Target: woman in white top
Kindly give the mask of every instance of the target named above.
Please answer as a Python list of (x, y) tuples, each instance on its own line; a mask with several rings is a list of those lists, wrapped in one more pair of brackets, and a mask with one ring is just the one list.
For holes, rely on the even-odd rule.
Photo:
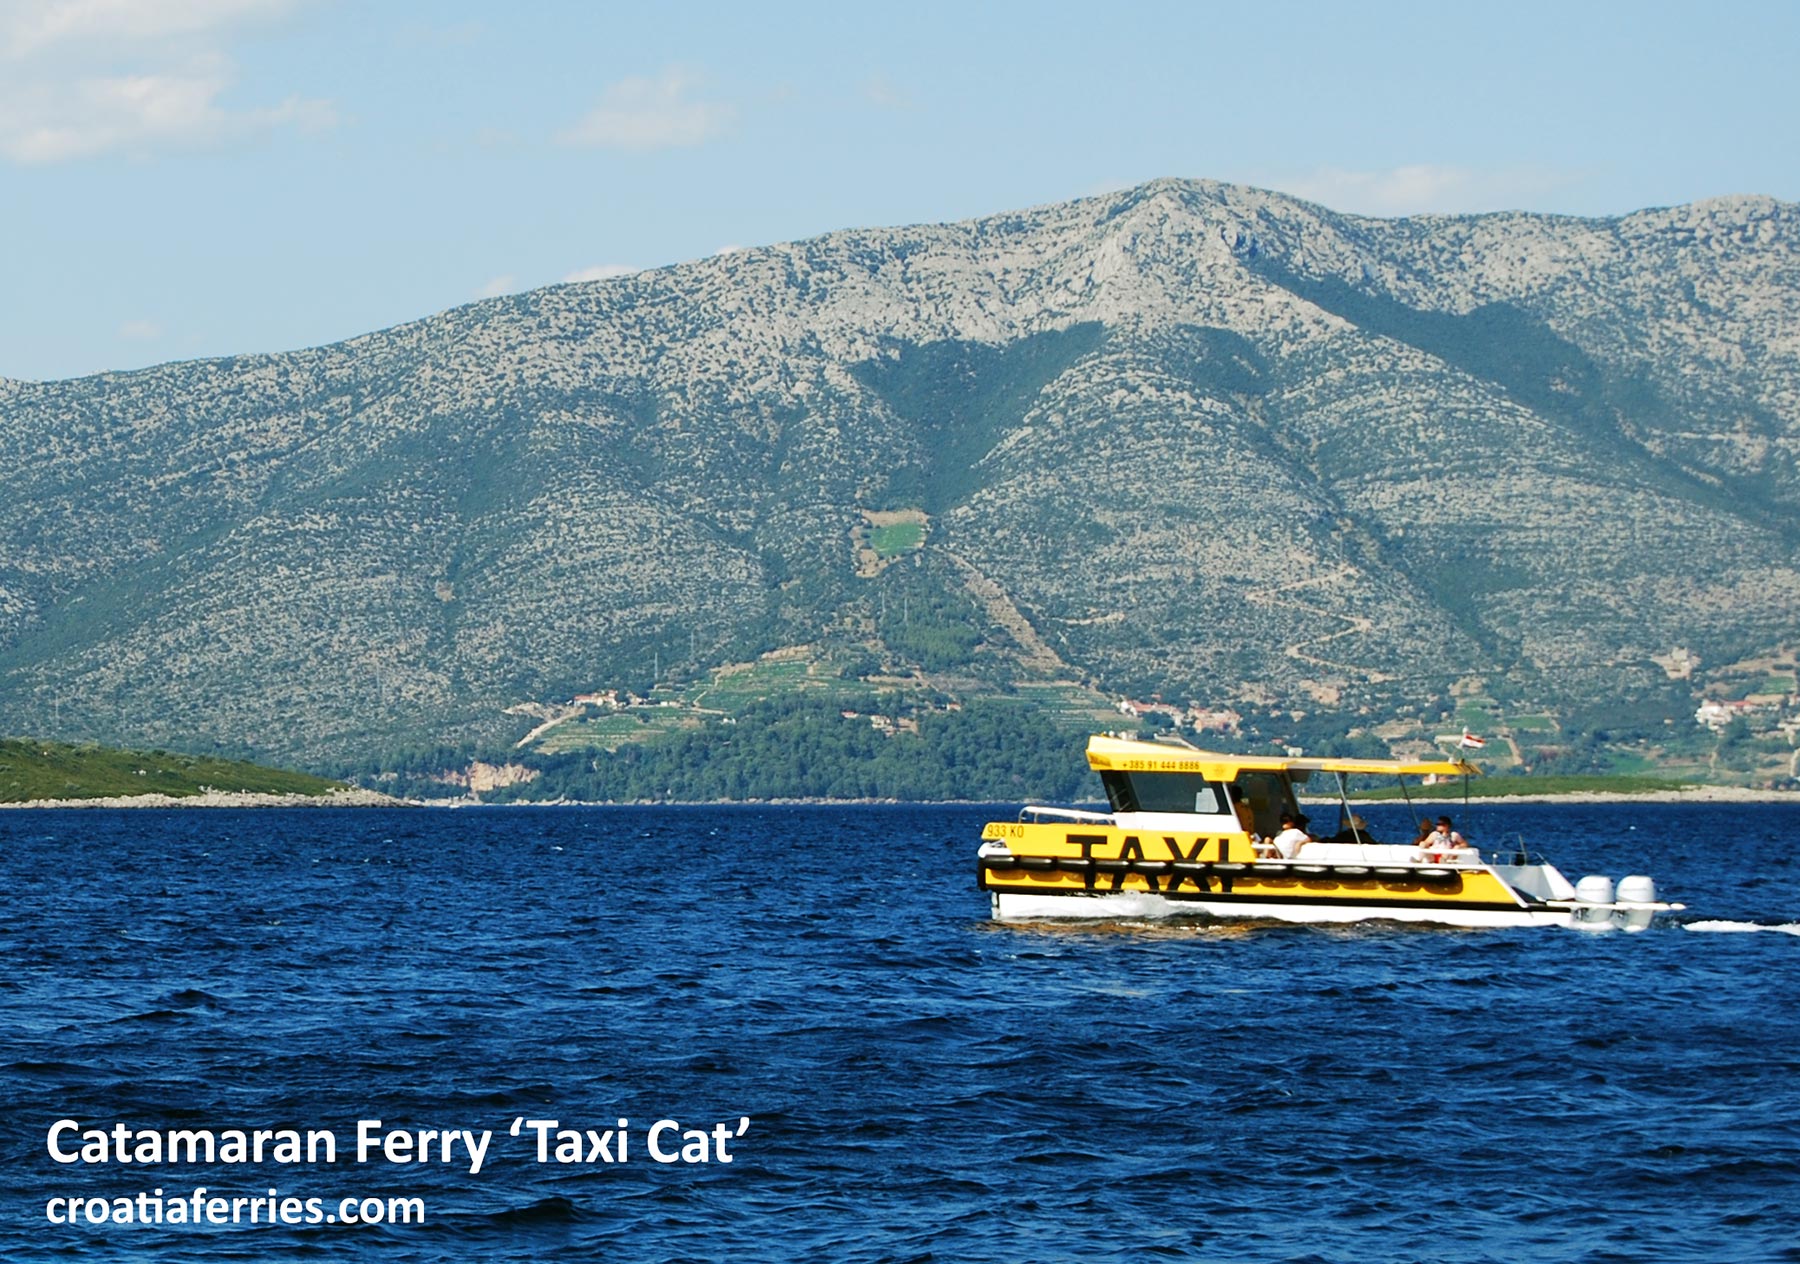
[(1303, 827), (1306, 819), (1284, 814), (1280, 817), (1282, 829), (1272, 838), (1271, 843), (1278, 857), (1285, 859), (1295, 859), (1303, 845), (1312, 840)]
[(1466, 838), (1454, 829), (1451, 818), (1441, 815), (1437, 820), (1435, 829), (1423, 838), (1419, 845), (1423, 859), (1433, 863), (1473, 858), (1478, 859), (1479, 855)]

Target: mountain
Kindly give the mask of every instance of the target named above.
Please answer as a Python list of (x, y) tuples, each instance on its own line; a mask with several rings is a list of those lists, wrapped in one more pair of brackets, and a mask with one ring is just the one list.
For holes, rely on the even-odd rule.
[(1411, 706), (1474, 674), (1546, 706), (1592, 703), (1665, 676), (1650, 658), (1679, 645), (1714, 665), (1772, 653), (1794, 641), (1800, 572), (1800, 207), (1760, 197), (1732, 197), (1602, 220), (1521, 214), (1365, 219), (1246, 187), (1165, 179), (1129, 191), (954, 224), (847, 231), (617, 278), (490, 300), (321, 349), (185, 363), (53, 383), (0, 381), (0, 728), (329, 763), (406, 747), (514, 740), (536, 721), (507, 710), (802, 646), (858, 675), (921, 671), (997, 690), (1060, 677), (1103, 690), (1330, 711)]

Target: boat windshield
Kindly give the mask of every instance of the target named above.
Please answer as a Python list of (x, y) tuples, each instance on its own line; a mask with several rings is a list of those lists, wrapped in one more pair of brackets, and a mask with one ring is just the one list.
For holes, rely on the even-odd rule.
[(1116, 813), (1150, 812), (1220, 814), (1230, 812), (1223, 786), (1195, 773), (1155, 773), (1107, 771), (1100, 774), (1112, 810)]

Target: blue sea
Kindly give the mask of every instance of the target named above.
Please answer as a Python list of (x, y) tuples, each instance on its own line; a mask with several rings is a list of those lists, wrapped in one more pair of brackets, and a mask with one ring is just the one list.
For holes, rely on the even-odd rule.
[[(1183, 922), (1161, 925), (998, 926), (975, 886), (979, 826), (996, 810), (921, 806), (0, 812), (0, 1256), (7, 1260), (386, 1260), (392, 1261), (1800, 1261), (1800, 808), (1773, 805), (1472, 805), (1456, 821), (1478, 844), (1546, 851), (1570, 876), (1648, 872), (1686, 909), (1641, 934)], [(138, 1148), (175, 1130), (331, 1132), (334, 1162), (145, 1162)], [(359, 1125), (415, 1159), (421, 1131), (457, 1134), (449, 1162), (427, 1137), (428, 1161), (356, 1160)], [(476, 1173), (461, 1135), (489, 1133)]]

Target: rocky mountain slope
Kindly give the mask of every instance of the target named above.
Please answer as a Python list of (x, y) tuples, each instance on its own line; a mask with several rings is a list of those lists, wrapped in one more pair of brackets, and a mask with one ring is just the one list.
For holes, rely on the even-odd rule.
[[(10, 730), (328, 760), (408, 744), (517, 736), (504, 707), (797, 644), (854, 646), (890, 670), (907, 665), (912, 612), (944, 626), (948, 669), (996, 683), (1063, 673), (1103, 687), (1219, 701), (1254, 696), (1327, 707), (1400, 700), (1472, 670), (1501, 674), (1527, 693), (1597, 697), (1676, 643), (1718, 662), (1792, 642), (1800, 599), (1800, 207), (1744, 196), (1596, 221), (1526, 214), (1365, 220), (1268, 192), (1197, 181), (1159, 181), (1130, 191), (958, 224), (853, 231), (476, 304), (323, 349), (190, 363), (54, 383), (0, 382), (0, 709)], [(871, 576), (856, 557), (865, 510), (927, 514), (924, 546)]]

